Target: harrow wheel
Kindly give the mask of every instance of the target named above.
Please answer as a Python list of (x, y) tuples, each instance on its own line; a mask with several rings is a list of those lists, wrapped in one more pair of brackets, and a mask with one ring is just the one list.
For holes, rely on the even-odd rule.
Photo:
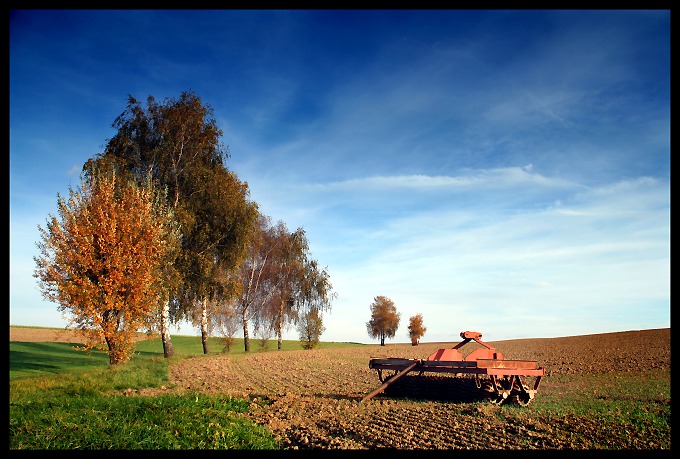
[(489, 379), (483, 381), (478, 384), (478, 387), (485, 391), (490, 393), (489, 401), (493, 404), (497, 405), (501, 405), (507, 401), (512, 390), (513, 383), (513, 379), (506, 376), (505, 377), (497, 378), (494, 376)]
[(475, 384), (477, 388), (478, 389), (484, 392), (489, 393), (494, 393), (494, 389), (492, 381), (489, 379), (483, 379), (481, 378), (477, 375), (475, 375)]
[(511, 398), (513, 403), (515, 403), (521, 406), (528, 406), (533, 399), (528, 392), (529, 388), (526, 384), (522, 383), (522, 387), (524, 390), (519, 389), (519, 384), (515, 383), (514, 390)]
[(497, 395), (493, 395), (490, 399), (490, 403), (497, 405), (501, 405), (506, 402), (507, 398), (507, 392), (504, 392)]

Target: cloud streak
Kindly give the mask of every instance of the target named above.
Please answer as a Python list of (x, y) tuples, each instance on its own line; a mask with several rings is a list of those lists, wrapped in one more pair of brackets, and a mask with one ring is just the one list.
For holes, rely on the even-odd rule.
[[(351, 316), (367, 316), (368, 306), (376, 294), (391, 297), (404, 311), (404, 318), (424, 310), (426, 322), (434, 323), (430, 331), (441, 340), (451, 339), (440, 329), (449, 321), (451, 327), (466, 326), (460, 314), (481, 325), (498, 336), (508, 337), (508, 331), (496, 317), (506, 317), (509, 311), (516, 311), (518, 323), (511, 325), (514, 336), (534, 336), (546, 321), (560, 322), (560, 316), (592, 314), (594, 319), (610, 314), (619, 318), (622, 305), (657, 308), (669, 300), (669, 183), (645, 177), (594, 188), (539, 174), (526, 167), (471, 171), (456, 177), (399, 176), (363, 178), (325, 184), (299, 184), (294, 191), (268, 196), (268, 209), (298, 216), (297, 223), (305, 227), (318, 259), (333, 259), (330, 273), (340, 295), (332, 320), (348, 321)], [(526, 187), (532, 190), (533, 207), (514, 206)], [(406, 209), (392, 204), (387, 212), (380, 203), (399, 203), (405, 191), (414, 199)], [(661, 323), (632, 316), (627, 325), (656, 327)], [(593, 321), (582, 332), (596, 332), (603, 322)], [(353, 215), (346, 220), (336, 215), (340, 205), (342, 216)], [(380, 194), (374, 201), (361, 196)], [(433, 195), (446, 195), (445, 199), (431, 199)], [(309, 213), (295, 213), (304, 207)]]

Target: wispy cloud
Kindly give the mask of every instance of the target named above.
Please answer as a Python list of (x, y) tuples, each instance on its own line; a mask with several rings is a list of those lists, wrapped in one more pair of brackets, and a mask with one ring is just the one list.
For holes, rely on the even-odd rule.
[[(655, 297), (661, 302), (669, 300), (669, 183), (645, 177), (595, 188), (538, 175), (526, 168), (473, 171), (462, 177), (383, 177), (352, 180), (324, 185), (300, 185), (309, 192), (296, 194), (293, 201), (286, 201), (286, 194), (279, 195), (280, 209), (295, 214), (298, 208), (317, 209), (311, 213), (298, 215), (320, 259), (334, 259), (330, 271), (340, 294), (335, 314), (341, 319), (354, 315), (364, 316), (374, 295), (389, 295), (408, 313), (442, 309), (438, 316), (429, 315), (429, 321), (459, 323), (462, 312), (472, 321), (482, 323), (495, 315), (502, 316), (514, 309), (524, 319), (512, 327), (515, 333), (531, 333), (545, 321), (566, 314), (615, 314), (620, 303), (646, 303), (648, 292), (659, 292)], [(474, 189), (482, 201), (504, 200), (526, 186), (537, 187), (535, 195), (545, 195), (534, 208), (511, 209), (479, 206), (433, 203), (425, 192), (408, 207), (415, 211), (383, 212), (376, 206), (377, 216), (356, 213), (361, 203), (348, 199), (341, 215), (334, 215), (338, 208), (327, 204), (333, 193), (361, 196), (367, 193), (382, 193), (381, 202), (399, 201), (393, 197), (404, 190), (417, 191)], [(497, 335), (504, 335), (502, 323), (486, 326)], [(562, 191), (561, 198), (553, 201), (549, 192), (553, 187)], [(341, 217), (352, 214), (346, 222)]]

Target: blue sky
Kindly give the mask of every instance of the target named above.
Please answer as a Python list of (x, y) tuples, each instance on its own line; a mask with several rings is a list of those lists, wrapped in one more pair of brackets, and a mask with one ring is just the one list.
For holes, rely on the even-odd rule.
[[(485, 340), (563, 336), (670, 327), (670, 11), (531, 11), (527, 10), (373, 11), (229, 11), (184, 10), (48, 11), (31, 10), (10, 12), (10, 207), (10, 325), (66, 326), (56, 305), (43, 300), (33, 276), (39, 225), (56, 212), (56, 197), (79, 185), (82, 163), (100, 151), (114, 132), (112, 123), (126, 108), (128, 94), (144, 102), (149, 95), (160, 101), (191, 89), (212, 109), (231, 153), (227, 166), (249, 184), (251, 197), (271, 219), (306, 231), (313, 257), (328, 268), (337, 298), (325, 320), (323, 340), (373, 343), (365, 327), (375, 295), (391, 297), (402, 317), (394, 342), (408, 342), (408, 318), (422, 312), (427, 331), (423, 341), (458, 341), (461, 330), (482, 331)], [(181, 324), (180, 334), (196, 333), (190, 324)], [(283, 337), (297, 339), (293, 328)]]

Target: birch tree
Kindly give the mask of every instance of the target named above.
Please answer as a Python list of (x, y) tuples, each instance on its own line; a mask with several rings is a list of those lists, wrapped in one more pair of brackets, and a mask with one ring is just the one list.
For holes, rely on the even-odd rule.
[(282, 350), (283, 331), (291, 325), (297, 324), (302, 315), (314, 309), (318, 312), (330, 310), (332, 301), (335, 297), (327, 270), (319, 270), (317, 260), (313, 260), (304, 228), (299, 228), (291, 234), (284, 223), (280, 221), (271, 231), (273, 249), (270, 256), (270, 268), (267, 280), (268, 288), (272, 293), (255, 316), (257, 327), (269, 327), (277, 337), (277, 349)]
[(237, 289), (240, 293), (236, 299), (236, 307), (241, 319), (244, 338), (244, 348), (245, 352), (250, 352), (250, 336), (249, 329), (252, 320), (256, 317), (263, 305), (272, 299), (274, 292), (269, 288), (272, 269), (272, 253), (275, 249), (275, 243), (269, 217), (259, 214), (258, 221), (252, 234), (245, 256), (236, 272), (235, 278), (237, 283)]
[(303, 229), (300, 228), (291, 234), (284, 223), (280, 221), (271, 230), (273, 248), (271, 256), (269, 275), (267, 282), (272, 293), (266, 303), (262, 305), (256, 316), (256, 328), (268, 328), (272, 330), (277, 338), (277, 349), (281, 350), (283, 332), (286, 327), (297, 320), (297, 310), (299, 305), (300, 289), (305, 272), (306, 257), (308, 252), (308, 243)]

